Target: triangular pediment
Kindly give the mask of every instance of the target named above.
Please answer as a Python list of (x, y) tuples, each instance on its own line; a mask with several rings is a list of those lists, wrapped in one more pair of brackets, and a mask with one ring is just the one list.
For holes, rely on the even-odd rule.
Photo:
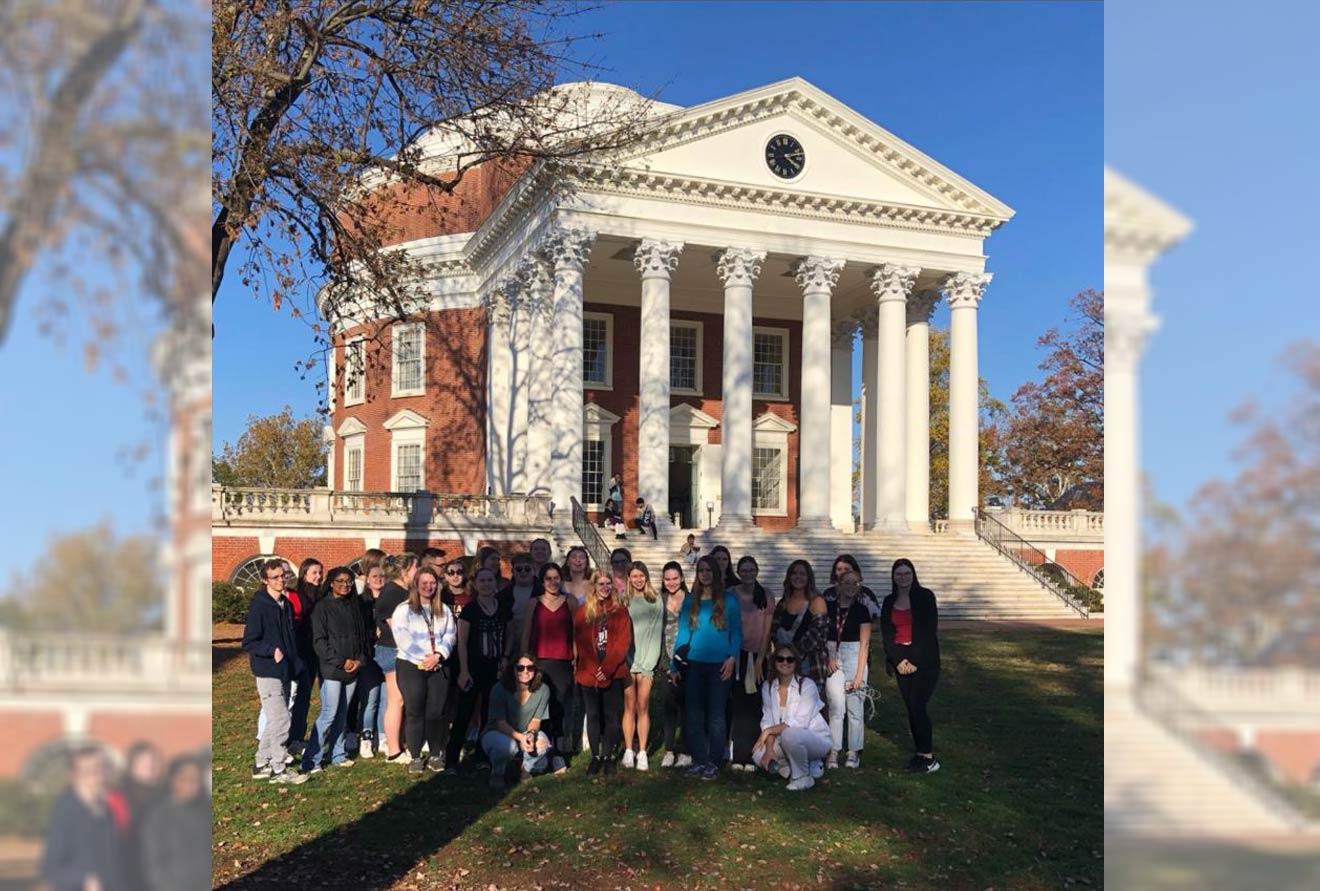
[(343, 437), (365, 433), (368, 427), (357, 418), (350, 416), (341, 423), (337, 431), (339, 436)]
[(718, 426), (718, 422), (715, 418), (687, 403), (682, 403), (671, 408), (670, 415), (670, 427), (697, 429), (713, 429)]
[[(801, 79), (791, 79), (666, 115), (621, 166), (656, 176), (734, 184), (740, 186), (847, 198), (851, 200), (984, 216), (1004, 221), (1014, 215), (1011, 208), (901, 139)], [(766, 163), (766, 148), (771, 139), (783, 134), (799, 142), (806, 159), (801, 174), (788, 179), (777, 176)]]
[(798, 427), (774, 413), (767, 412), (755, 419), (752, 426), (755, 432), (770, 433), (781, 433), (785, 434), (794, 432)]
[(384, 422), (383, 426), (388, 430), (409, 429), (429, 426), (429, 420), (416, 412), (409, 409), (403, 409)]
[(621, 418), (593, 401), (584, 405), (584, 420), (585, 424), (610, 426), (618, 422)]

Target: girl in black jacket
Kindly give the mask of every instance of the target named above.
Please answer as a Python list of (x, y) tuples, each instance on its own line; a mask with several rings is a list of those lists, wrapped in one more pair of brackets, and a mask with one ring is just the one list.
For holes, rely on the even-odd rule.
[(305, 773), (319, 770), (323, 748), (329, 746), (332, 765), (351, 766), (354, 760), (345, 751), (344, 727), (350, 702), (358, 680), (358, 675), (367, 658), (368, 628), (357, 598), (353, 593), (352, 572), (345, 567), (337, 567), (328, 574), (329, 597), (321, 599), (312, 615), (313, 645), (321, 672), (321, 709), (303, 754), (302, 768)]
[(880, 622), (888, 673), (896, 675), (897, 684), (906, 708), (916, 752), (906, 768), (910, 773), (932, 773), (941, 766), (933, 755), (932, 724), (927, 712), (927, 704), (933, 693), (940, 675), (940, 654), (937, 634), (938, 612), (934, 594), (919, 584), (914, 565), (906, 557), (894, 561), (891, 571), (892, 592), (882, 603)]

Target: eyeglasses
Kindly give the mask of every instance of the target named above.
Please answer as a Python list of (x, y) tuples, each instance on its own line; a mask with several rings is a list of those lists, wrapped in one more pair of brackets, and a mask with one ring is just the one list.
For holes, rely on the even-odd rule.
[(516, 671), (519, 673), (531, 673), (535, 671), (535, 666), (529, 665), (520, 664), (516, 666)]
[(340, 577), (335, 579), (330, 582), (331, 585), (347, 585), (351, 583), (350, 579), (344, 577)]
[(277, 575), (269, 575), (265, 577), (267, 581), (282, 581), (286, 578), (282, 573)]
[(793, 664), (798, 660), (793, 656), (787, 656), (777, 655), (774, 657), (776, 663)]

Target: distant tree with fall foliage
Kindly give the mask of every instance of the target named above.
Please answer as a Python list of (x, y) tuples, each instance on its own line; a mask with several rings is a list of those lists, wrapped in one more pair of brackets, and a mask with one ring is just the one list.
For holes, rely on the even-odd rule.
[(219, 456), (213, 459), (213, 481), (223, 485), (270, 488), (311, 488), (325, 485), (327, 447), (322, 438), (323, 425), (317, 417), (295, 419), (291, 407), (285, 406), (280, 413), (263, 417), (249, 416), (246, 429), (235, 444), (225, 443)]
[(1087, 289), (1073, 296), (1069, 301), (1070, 311), (1065, 328), (1050, 327), (1038, 340), (1038, 345), (1049, 351), (1039, 367), (1046, 375), (1043, 380), (1024, 383), (1012, 397), (1012, 407), (1002, 427), (1003, 464), (999, 474), (1005, 489), (1021, 507), (1044, 510), (1071, 490), (1079, 495), (1069, 506), (1102, 511), (1104, 467), (1103, 389), (1104, 367), (1103, 292)]

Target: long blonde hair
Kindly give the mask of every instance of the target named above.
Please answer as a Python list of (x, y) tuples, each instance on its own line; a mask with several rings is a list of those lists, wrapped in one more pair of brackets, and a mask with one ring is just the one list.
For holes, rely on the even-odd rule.
[[(697, 630), (701, 601), (708, 594), (712, 600), (711, 623), (714, 628), (724, 630), (726, 625), (724, 588), (720, 584), (724, 577), (714, 559), (708, 555), (698, 559), (691, 595), (684, 606), (688, 613), (689, 630)], [(716, 583), (708, 587), (701, 582), (700, 570), (703, 563), (709, 568)]]
[[(595, 622), (602, 614), (607, 615), (615, 610), (620, 605), (619, 596), (614, 586), (613, 577), (611, 571), (598, 568), (591, 573), (590, 588), (584, 606), (584, 616), (588, 622)], [(605, 606), (601, 606), (601, 600), (597, 595), (597, 584), (600, 579), (607, 579), (609, 583), (610, 596), (605, 600)]]
[(631, 572), (636, 571), (642, 572), (645, 578), (645, 584), (642, 590), (642, 595), (648, 603), (655, 603), (658, 599), (658, 594), (653, 585), (647, 565), (641, 561), (635, 561), (630, 565), (628, 579), (626, 584), (623, 602), (625, 606), (631, 603), (634, 596), (634, 589), (631, 582)]
[(432, 597), (431, 604), (433, 615), (441, 611), (437, 606), (443, 607), (441, 596), (443, 589), (443, 584), (437, 572), (432, 567), (422, 567), (416, 573), (409, 588), (408, 599), (410, 610), (415, 613), (422, 613), (423, 605), (419, 587), (419, 582), (422, 575), (429, 575), (436, 581), (436, 588)]

